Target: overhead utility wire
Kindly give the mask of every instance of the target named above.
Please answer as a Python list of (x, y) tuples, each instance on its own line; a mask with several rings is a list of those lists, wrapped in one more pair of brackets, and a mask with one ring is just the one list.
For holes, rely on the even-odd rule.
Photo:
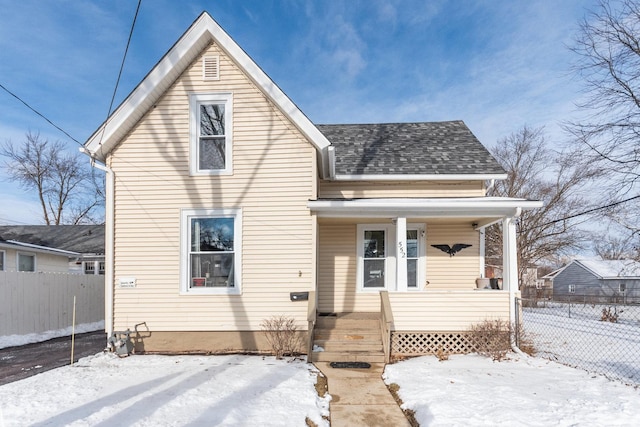
[(594, 208), (575, 214), (538, 225), (535, 225), (524, 230), (520, 231), (521, 232), (529, 231), (529, 230), (542, 227), (577, 217), (601, 210), (616, 206), (630, 201), (635, 199), (639, 199), (640, 195), (637, 195), (630, 198), (615, 202), (607, 205)]
[(54, 127), (63, 133), (72, 140), (81, 146), (84, 145), (76, 139), (41, 113), (32, 107), (25, 101), (5, 87), (4, 85), (0, 84), (0, 88), (1, 88), (19, 101), (32, 111), (41, 117)]
[(129, 35), (124, 54), (122, 60), (116, 83), (113, 94), (111, 100), (107, 117), (111, 114), (112, 109), (121, 77), (123, 70), (128, 51), (132, 37), (137, 18), (141, 4), (141, 0), (139, 0), (134, 17), (130, 30)]

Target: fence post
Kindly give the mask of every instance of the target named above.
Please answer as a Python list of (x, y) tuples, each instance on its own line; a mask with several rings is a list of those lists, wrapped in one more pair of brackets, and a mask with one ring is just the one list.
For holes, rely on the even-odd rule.
[(516, 315), (514, 329), (515, 327), (514, 334), (515, 342), (517, 348), (518, 346), (519, 349), (520, 343), (520, 338), (519, 334), (520, 330), (520, 319), (522, 307), (522, 300), (516, 296), (515, 301)]

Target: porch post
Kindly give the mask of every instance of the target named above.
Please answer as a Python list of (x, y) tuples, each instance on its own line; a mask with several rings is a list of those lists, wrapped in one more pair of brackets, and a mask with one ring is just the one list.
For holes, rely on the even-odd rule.
[(407, 255), (406, 232), (406, 217), (398, 217), (396, 220), (396, 287), (397, 291), (407, 291)]
[(508, 289), (511, 293), (515, 293), (518, 289), (518, 274), (517, 259), (516, 236), (516, 223), (514, 217), (507, 217), (503, 219), (503, 289)]

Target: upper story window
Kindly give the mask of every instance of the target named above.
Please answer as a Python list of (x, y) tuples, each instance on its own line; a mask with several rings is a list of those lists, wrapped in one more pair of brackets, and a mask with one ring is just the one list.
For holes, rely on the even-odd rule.
[(36, 258), (34, 254), (18, 253), (17, 255), (18, 271), (23, 272), (36, 272)]
[(574, 284), (569, 284), (569, 285), (568, 289), (569, 293), (575, 293), (576, 291), (576, 285)]
[(212, 93), (210, 94), (190, 94), (190, 171), (192, 175), (204, 174), (203, 175), (232, 174), (232, 93)]
[(621, 283), (620, 282), (618, 291), (621, 293), (625, 293), (626, 291), (626, 283)]

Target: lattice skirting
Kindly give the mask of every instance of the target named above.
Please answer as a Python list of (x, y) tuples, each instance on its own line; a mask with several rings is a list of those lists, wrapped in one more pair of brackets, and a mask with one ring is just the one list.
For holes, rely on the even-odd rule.
[(442, 352), (449, 354), (468, 353), (477, 351), (477, 346), (469, 333), (463, 332), (391, 332), (391, 356), (413, 356), (431, 354)]

